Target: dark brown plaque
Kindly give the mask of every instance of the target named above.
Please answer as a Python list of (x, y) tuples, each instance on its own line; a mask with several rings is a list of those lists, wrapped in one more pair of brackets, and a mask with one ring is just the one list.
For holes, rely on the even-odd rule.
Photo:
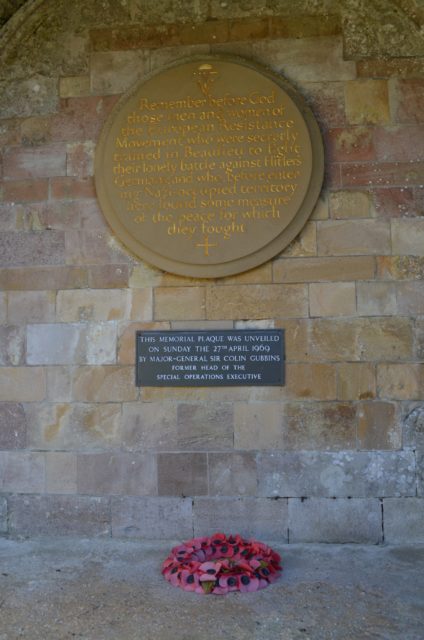
[(259, 265), (282, 251), (303, 227), (318, 198), (323, 178), (323, 151), (320, 133), (314, 117), (301, 98), (280, 76), (244, 60), (218, 57), (203, 57), (180, 62), (151, 75), (118, 102), (105, 125), (97, 149), (95, 171), (97, 193), (106, 218), (119, 239), (136, 255), (167, 271), (193, 277), (219, 277), (241, 272)]

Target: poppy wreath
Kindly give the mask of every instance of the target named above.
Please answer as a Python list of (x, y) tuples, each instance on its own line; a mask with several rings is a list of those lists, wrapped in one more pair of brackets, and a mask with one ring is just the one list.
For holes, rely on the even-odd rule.
[(210, 537), (195, 538), (174, 547), (162, 566), (162, 574), (172, 585), (194, 593), (224, 595), (231, 591), (251, 592), (265, 588), (279, 577), (282, 570), (280, 555), (264, 544), (255, 540), (245, 540), (240, 535), (228, 536), (222, 533), (217, 533)]

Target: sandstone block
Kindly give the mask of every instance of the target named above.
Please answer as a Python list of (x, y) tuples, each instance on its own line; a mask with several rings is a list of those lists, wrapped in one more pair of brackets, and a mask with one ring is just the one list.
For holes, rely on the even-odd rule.
[(285, 388), (287, 397), (295, 399), (305, 399), (334, 400), (337, 394), (336, 371), (333, 365), (323, 364), (287, 364), (286, 369), (286, 386)]
[(392, 97), (394, 112), (394, 120), (399, 123), (410, 124), (424, 121), (423, 113), (424, 109), (424, 83), (423, 79), (419, 78), (402, 79), (398, 78), (395, 85), (395, 91)]
[(387, 218), (400, 218), (404, 216), (415, 217), (420, 215), (420, 205), (418, 195), (416, 189), (412, 188), (399, 187), (389, 188), (374, 189), (374, 195), (375, 211), (378, 217)]
[(331, 217), (335, 219), (368, 218), (371, 217), (371, 206), (370, 195), (368, 192), (358, 191), (338, 191), (330, 193), (330, 200), (329, 204)]
[(317, 238), (319, 255), (329, 256), (346, 255), (379, 255), (390, 254), (391, 250), (390, 233), (390, 227), (385, 221), (377, 220), (332, 220), (326, 221), (318, 222)]
[(71, 364), (80, 361), (83, 357), (79, 352), (79, 347), (81, 335), (81, 327), (76, 324), (41, 324), (37, 325), (28, 325), (27, 330), (27, 363), (30, 365), (45, 364), (49, 365), (64, 364)]
[(379, 397), (395, 400), (418, 400), (422, 399), (422, 393), (424, 386), (424, 364), (379, 364), (377, 367), (377, 381)]
[(59, 265), (64, 263), (65, 238), (63, 231), (39, 231), (37, 232), (8, 232), (0, 233), (0, 266), (5, 267), (35, 266), (40, 265)]
[(400, 418), (396, 405), (392, 403), (374, 401), (361, 403), (358, 410), (358, 448), (368, 450), (383, 450), (400, 449), (402, 442), (402, 430)]
[(116, 322), (99, 322), (97, 323), (89, 323), (81, 333), (81, 355), (78, 356), (77, 362), (96, 365), (116, 364), (117, 336), (117, 329)]
[(59, 79), (59, 94), (61, 98), (68, 98), (85, 96), (89, 95), (90, 91), (90, 80), (89, 76), (70, 76), (68, 77), (63, 77)]
[(21, 451), (0, 451), (0, 490), (5, 493), (44, 493), (45, 489), (45, 465), (44, 454), (40, 453)]
[(8, 295), (8, 318), (10, 323), (18, 324), (31, 323), (46, 323), (54, 321), (55, 309), (55, 294), (51, 291), (24, 291), (10, 291)]
[(39, 180), (31, 180), (5, 181), (2, 186), (2, 196), (0, 193), (0, 199), (6, 202), (41, 202), (47, 200), (48, 194), (49, 183), (47, 179), (41, 179)]
[(146, 288), (147, 289), (132, 290), (130, 293), (130, 319), (139, 322), (151, 322), (153, 319), (153, 294), (152, 289)]
[(393, 253), (399, 255), (403, 255), (424, 256), (424, 220), (420, 219), (396, 219), (391, 221)]
[(415, 496), (416, 488), (415, 463), (413, 451), (389, 452), (341, 452), (288, 452), (262, 453), (258, 454), (259, 495), (270, 497), (349, 497), (361, 498), (382, 497)]
[(287, 500), (283, 499), (277, 500), (272, 500), (249, 497), (241, 497), (237, 498), (195, 498), (193, 505), (194, 536), (212, 535), (216, 531), (236, 532), (245, 537), (288, 542), (288, 511)]
[(209, 480), (209, 495), (214, 496), (257, 496), (257, 485), (256, 462), (255, 455), (250, 452), (241, 452), (227, 453), (224, 452), (220, 453), (208, 453)]
[(424, 167), (422, 162), (367, 162), (365, 163), (344, 163), (340, 166), (341, 176), (341, 180), (343, 187), (361, 187), (365, 188), (376, 187), (400, 187), (419, 186), (423, 183), (424, 175)]
[(178, 405), (177, 414), (177, 432), (178, 448), (184, 450), (204, 450), (232, 448), (234, 439), (233, 430), (233, 409), (231, 404), (227, 403), (190, 404), (186, 403), (182, 403)]
[(284, 250), (280, 256), (287, 258), (317, 256), (317, 230), (316, 223), (309, 221), (303, 228), (300, 233)]
[(271, 403), (260, 402), (250, 403), (243, 403), (239, 402), (234, 404), (234, 447), (237, 449), (253, 450), (274, 449), (279, 449), (284, 448), (284, 437), (282, 427), (282, 409), (280, 404), (275, 402)]
[(362, 79), (358, 79), (345, 83), (346, 116), (349, 124), (384, 124), (390, 121), (389, 99), (388, 92), (388, 85), (386, 80)]
[(158, 491), (160, 496), (186, 496), (207, 495), (208, 491), (207, 468), (207, 457), (205, 453), (158, 453)]
[(25, 413), (21, 404), (9, 402), (0, 402), (0, 450), (21, 449), (25, 448), (26, 444), (26, 436), (27, 426)]
[(169, 287), (159, 287), (155, 289), (154, 304), (154, 320), (178, 320), (205, 319), (205, 289), (200, 287), (177, 287), (173, 288)]
[[(7, 296), (6, 292), (2, 291), (1, 293), (0, 291), (0, 325), (6, 324), (7, 322)], [(1, 280), (1, 275), (0, 277), (0, 282)]]
[(54, 266), (2, 269), (0, 269), (0, 286), (6, 290), (16, 290), (23, 291), (40, 290), (45, 291), (57, 289), (76, 288), (87, 286), (87, 272), (85, 268), (60, 266)]
[(82, 231), (72, 230), (67, 231), (65, 235), (65, 254), (67, 264), (84, 265), (91, 265), (125, 263), (130, 262), (130, 258), (123, 247), (120, 245), (115, 237), (111, 235), (109, 231), (102, 231), (98, 229), (86, 229)]
[(56, 366), (49, 366), (45, 368), (47, 383), (47, 392), (46, 399), (51, 402), (66, 403), (72, 401), (72, 370), (71, 366), (61, 365)]
[(207, 291), (206, 309), (208, 319), (232, 319), (236, 320), (246, 318), (280, 318), (303, 317), (307, 316), (307, 291), (305, 286), (296, 284), (284, 285), (269, 285), (211, 286)]
[(178, 449), (177, 422), (177, 404), (173, 402), (128, 403), (123, 405), (122, 426), (122, 444), (125, 449), (132, 451), (143, 450), (167, 450)]
[(23, 327), (5, 325), (7, 326), (0, 326), (0, 366), (17, 366), (23, 364), (25, 344), (25, 332)]
[(356, 406), (346, 403), (337, 403), (324, 402), (311, 404), (301, 403), (290, 403), (284, 406), (283, 412), (284, 450), (320, 450), (333, 451), (354, 449), (356, 445)]
[(377, 259), (377, 275), (380, 279), (395, 280), (419, 280), (424, 279), (424, 257), (412, 256), (385, 256)]
[(0, 367), (0, 401), (13, 402), (35, 402), (42, 401), (46, 395), (46, 380), (45, 371), (40, 367)]
[(369, 363), (355, 363), (341, 363), (337, 365), (338, 387), (338, 391), (337, 396), (339, 400), (362, 400), (375, 398), (376, 394), (376, 385), (375, 368), (373, 364)]
[(394, 283), (380, 282), (361, 282), (356, 284), (357, 298), (357, 307), (359, 315), (368, 316), (375, 316), (396, 315), (397, 311), (396, 290)]
[(187, 498), (129, 497), (113, 497), (111, 502), (112, 516), (112, 536), (117, 537), (154, 539), (177, 539), (182, 540), (190, 538), (193, 534), (192, 517), (192, 500)]
[(424, 133), (421, 125), (399, 126), (391, 127), (382, 127), (376, 128), (374, 135), (374, 139), (377, 158), (383, 162), (392, 161), (404, 162), (413, 161), (419, 161), (424, 159)]
[(324, 129), (335, 127), (342, 127), (345, 123), (345, 107), (344, 82), (312, 82), (310, 83), (303, 83), (303, 87), (306, 94), (306, 100), (310, 105), (317, 119)]
[(77, 458), (74, 453), (66, 452), (49, 452), (45, 454), (46, 480), (46, 493), (51, 494), (77, 494)]
[(407, 359), (411, 358), (413, 347), (413, 337), (411, 321), (407, 318), (401, 317), (396, 318), (375, 318), (365, 319), (358, 325), (357, 352), (360, 360), (373, 361), (384, 360), (389, 361)]
[(10, 532), (15, 535), (67, 535), (90, 536), (110, 536), (111, 527), (110, 518), (110, 500), (105, 498), (82, 496), (12, 496), (8, 499), (9, 509), (9, 522)]
[(112, 403), (96, 404), (85, 403), (83, 404), (32, 404), (25, 407), (27, 421), (31, 426), (31, 430), (27, 433), (28, 446), (36, 449), (47, 450), (68, 450), (101, 451), (114, 449), (121, 444), (121, 405)]
[(424, 281), (416, 281), (410, 282), (404, 281), (396, 284), (396, 289), (398, 309), (399, 313), (402, 314), (414, 316), (419, 315), (424, 315)]
[(130, 402), (136, 400), (138, 396), (138, 390), (135, 384), (133, 367), (127, 367), (108, 365), (110, 366), (90, 366), (78, 367), (73, 370), (72, 381), (72, 391), (73, 399), (78, 402)]
[(309, 286), (309, 305), (311, 317), (328, 316), (351, 316), (356, 314), (356, 292), (355, 283), (344, 282), (342, 283), (311, 283)]
[(412, 497), (407, 499), (391, 498), (387, 498), (383, 501), (385, 542), (389, 544), (417, 544), (424, 542), (424, 499)]
[(77, 486), (79, 494), (100, 495), (157, 495), (157, 483), (156, 458), (150, 454), (112, 452), (114, 453), (103, 453), (81, 454), (77, 455)]
[(355, 256), (353, 257), (327, 257), (315, 258), (281, 259), (274, 261), (273, 266), (274, 282), (286, 282), (290, 283), (330, 281), (332, 282), (345, 281), (365, 280), (374, 278), (375, 264), (375, 258), (368, 256)]
[(328, 159), (333, 162), (355, 162), (371, 160), (375, 160), (375, 151), (373, 141), (373, 133), (370, 127), (359, 126), (333, 129), (326, 132), (324, 136)]
[(350, 499), (306, 498), (299, 499), (293, 498), (288, 501), (290, 543), (321, 542), (335, 544), (355, 543), (362, 544), (377, 544), (382, 542), (382, 518), (380, 501), (376, 498), (372, 499), (354, 498)]
[(271, 262), (268, 262), (263, 265), (240, 274), (219, 279), (216, 284), (267, 284), (272, 282), (272, 266)]
[(58, 320), (62, 322), (69, 322), (106, 321), (127, 319), (130, 314), (130, 308), (129, 291), (113, 289), (107, 290), (102, 289), (96, 290), (84, 289), (82, 290), (66, 290), (58, 292), (56, 309)]
[(140, 330), (166, 330), (170, 328), (170, 324), (166, 322), (158, 323), (153, 323), (134, 322), (126, 324), (120, 324), (119, 331), (120, 332), (118, 340), (118, 363), (122, 365), (127, 364), (135, 365), (135, 351), (136, 331)]
[(90, 74), (91, 92), (99, 95), (120, 94), (128, 89), (149, 70), (147, 67), (148, 63), (147, 54), (143, 51), (131, 51), (100, 52), (91, 53), (90, 68)]
[(53, 176), (62, 176), (66, 175), (66, 150), (63, 144), (56, 144), (54, 145), (44, 145), (37, 148), (26, 148), (12, 147), (6, 150), (3, 160), (3, 174), (5, 178), (18, 179), (22, 179), (47, 178)]
[(10, 118), (23, 117), (37, 115), (51, 114), (56, 111), (58, 99), (57, 94), (57, 77), (47, 77), (37, 73), (30, 77), (13, 81), (9, 80), (0, 82), (0, 108), (3, 118)]
[(310, 326), (309, 333), (309, 357), (315, 360), (325, 360), (342, 362), (347, 361), (357, 360), (357, 322), (341, 318), (339, 319), (318, 319), (313, 321)]
[(66, 175), (82, 179), (89, 177), (94, 175), (94, 164), (95, 144), (91, 141), (87, 141), (85, 142), (75, 143), (67, 145), (66, 170)]
[(51, 192), (51, 197), (58, 200), (81, 198), (94, 198), (96, 195), (93, 178), (89, 177), (82, 179), (66, 176), (68, 177), (57, 177), (50, 180)]
[(115, 265), (94, 265), (88, 268), (88, 284), (91, 289), (97, 289), (128, 288), (129, 280), (129, 267), (125, 264), (119, 264)]

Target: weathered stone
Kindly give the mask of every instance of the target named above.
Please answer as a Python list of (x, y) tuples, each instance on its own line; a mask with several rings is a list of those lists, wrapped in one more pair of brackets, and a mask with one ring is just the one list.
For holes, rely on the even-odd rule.
[(311, 317), (328, 316), (351, 316), (356, 314), (356, 292), (355, 283), (344, 282), (342, 283), (311, 283), (309, 286), (309, 304)]
[(96, 195), (93, 178), (91, 177), (80, 179), (73, 177), (57, 177), (50, 180), (51, 192), (51, 198), (61, 200), (79, 198), (94, 198)]
[(284, 397), (292, 399), (308, 399), (331, 400), (335, 399), (337, 394), (336, 387), (336, 372), (333, 365), (318, 363), (320, 364), (289, 364), (286, 365), (286, 381), (284, 391)]
[(192, 500), (183, 498), (143, 497), (112, 497), (112, 533), (113, 537), (157, 539), (188, 539), (193, 535), (192, 518)]
[(131, 320), (142, 322), (151, 322), (153, 319), (153, 293), (152, 289), (147, 288), (143, 289), (130, 291), (130, 308), (129, 315)]
[(132, 261), (124, 249), (109, 231), (101, 231), (98, 229), (87, 229), (82, 231), (70, 230), (65, 234), (65, 254), (67, 263), (80, 266), (85, 264), (91, 265), (124, 263)]
[(45, 488), (45, 462), (43, 453), (20, 451), (0, 451), (0, 490), (5, 493), (43, 493)]
[(8, 531), (7, 510), (7, 502), (6, 498), (0, 498), (0, 533), (7, 533)]
[(225, 287), (213, 286), (207, 290), (207, 299), (206, 304), (208, 319), (240, 319), (252, 317), (256, 319), (282, 317), (305, 317), (307, 313), (307, 291), (305, 285), (242, 285), (238, 286), (230, 285)]
[(357, 352), (357, 323), (346, 319), (317, 319), (310, 325), (309, 334), (309, 343), (308, 347), (310, 357), (315, 360), (325, 360), (342, 362), (346, 360), (350, 361), (358, 359)]
[(120, 264), (116, 265), (95, 265), (88, 268), (88, 284), (90, 288), (95, 289), (127, 288), (129, 283), (129, 267), (125, 264)]
[(116, 94), (122, 93), (128, 89), (139, 79), (144, 75), (147, 70), (147, 57), (144, 51), (97, 52), (91, 54), (90, 66), (91, 72), (90, 82), (92, 93), (101, 95)]
[(418, 281), (408, 282), (404, 281), (396, 284), (396, 290), (398, 310), (399, 314), (415, 316), (418, 315), (424, 315), (424, 281)]
[(93, 290), (86, 289), (82, 290), (66, 290), (58, 292), (57, 299), (56, 309), (58, 320), (62, 322), (95, 321), (106, 321), (128, 319), (130, 314), (130, 310), (129, 292), (125, 290), (119, 290), (115, 289), (107, 290)]
[(374, 141), (377, 159), (383, 162), (392, 161), (406, 162), (411, 161), (419, 161), (424, 159), (424, 154), (423, 150), (424, 144), (424, 134), (422, 125), (401, 126), (397, 126), (376, 128), (374, 135)]
[(345, 499), (311, 498), (293, 498), (288, 501), (290, 543), (321, 542), (336, 544), (344, 543), (377, 544), (382, 542), (382, 520), (381, 505), (379, 499), (363, 499), (359, 498)]
[(177, 425), (177, 404), (173, 402), (167, 402), (159, 403), (151, 402), (149, 403), (128, 403), (123, 405), (122, 426), (122, 444), (125, 449), (133, 451), (140, 450), (166, 450), (178, 448)]
[(233, 412), (231, 404), (187, 404), (183, 403), (178, 406), (177, 413), (177, 430), (178, 448), (182, 450), (199, 450), (224, 449), (232, 447), (234, 439), (233, 430)]
[(303, 228), (300, 233), (284, 250), (281, 254), (281, 257), (287, 258), (302, 257), (312, 257), (317, 255), (317, 230), (315, 222), (308, 222)]
[(212, 535), (215, 531), (221, 531), (237, 533), (247, 538), (255, 538), (288, 542), (288, 508), (286, 499), (273, 500), (244, 497), (237, 498), (194, 498), (193, 505), (194, 536)]
[(280, 449), (284, 448), (284, 436), (282, 428), (282, 406), (278, 403), (262, 403), (258, 402), (252, 403), (241, 403), (239, 402), (234, 404), (234, 447), (237, 449), (253, 450), (274, 449)]
[(364, 188), (377, 187), (405, 187), (422, 185), (424, 178), (424, 163), (420, 162), (368, 162), (364, 163), (344, 163), (340, 165), (341, 176), (341, 180), (343, 187), (360, 187)]
[(27, 426), (25, 414), (22, 405), (16, 403), (6, 402), (2, 402), (0, 405), (0, 450), (17, 449), (23, 449), (26, 445), (26, 436)]
[(90, 94), (90, 80), (89, 76), (70, 76), (60, 78), (59, 83), (59, 94), (61, 98), (68, 98), (86, 96)]
[(47, 178), (53, 176), (62, 176), (66, 175), (66, 148), (60, 144), (55, 145), (44, 145), (37, 148), (11, 148), (5, 152), (3, 159), (3, 171), (4, 177), (12, 179), (20, 179)]
[(400, 78), (396, 80), (395, 90), (392, 96), (394, 109), (394, 121), (400, 123), (408, 124), (413, 123), (423, 122), (424, 100), (424, 82), (422, 78), (404, 79)]
[(37, 74), (32, 77), (16, 80), (18, 81), (0, 81), (0, 93), (1, 97), (0, 106), (0, 110), (3, 118), (22, 117), (37, 115), (51, 114), (55, 112), (57, 108), (58, 99), (57, 90), (57, 78), (53, 77), (45, 77), (39, 74)]
[(391, 221), (393, 253), (399, 255), (407, 255), (424, 256), (424, 219), (396, 219)]
[(69, 452), (49, 452), (45, 454), (46, 476), (46, 492), (53, 494), (77, 494), (77, 458), (76, 454)]
[(173, 288), (169, 287), (164, 288), (160, 287), (155, 289), (154, 304), (154, 320), (164, 320), (205, 319), (205, 289), (198, 287), (177, 287)]
[(207, 495), (208, 491), (207, 468), (207, 457), (205, 453), (158, 453), (158, 491), (160, 496), (186, 496)]
[(407, 318), (401, 317), (397, 318), (375, 318), (365, 319), (362, 323), (358, 324), (358, 355), (360, 360), (374, 361), (379, 360), (399, 360), (411, 358), (413, 347), (413, 338), (411, 321)]
[(344, 82), (315, 82), (311, 83), (304, 83), (303, 86), (306, 93), (306, 99), (312, 108), (314, 114), (317, 119), (324, 129), (332, 127), (337, 127), (345, 125), (345, 105)]
[(39, 325), (28, 325), (27, 330), (27, 362), (29, 365), (46, 364), (70, 364), (79, 361), (83, 356), (77, 352), (80, 341), (81, 327), (76, 324), (41, 324)]
[(40, 179), (42, 180), (7, 181), (5, 181), (0, 192), (0, 201), (13, 203), (20, 202), (39, 202), (44, 201), (48, 198), (49, 181)]
[(29, 291), (34, 290), (74, 289), (87, 286), (87, 269), (76, 267), (57, 266), (47, 267), (37, 267), (0, 269), (0, 285), (2, 289), (9, 290)]
[(78, 454), (77, 459), (77, 486), (79, 494), (100, 495), (157, 495), (157, 484), (156, 461), (155, 457), (149, 454), (135, 454), (114, 452), (108, 453)]
[(53, 322), (55, 314), (55, 293), (51, 291), (27, 291), (23, 292), (19, 291), (10, 291), (8, 295), (8, 321), (15, 324)]
[(364, 402), (359, 405), (358, 412), (358, 445), (359, 449), (372, 450), (385, 450), (400, 449), (402, 442), (402, 434), (400, 417), (396, 405), (392, 403), (375, 401), (371, 402)]
[(355, 162), (373, 160), (375, 159), (375, 152), (371, 127), (359, 126), (333, 129), (325, 133), (324, 139), (326, 147), (328, 160), (332, 162)]
[(379, 278), (391, 280), (419, 280), (424, 279), (424, 257), (412, 256), (385, 256), (377, 259), (377, 273)]
[(223, 278), (218, 280), (217, 284), (267, 284), (272, 282), (272, 266), (271, 262), (268, 262), (256, 268), (236, 275)]
[(270, 65), (278, 70), (284, 69), (284, 75), (295, 82), (314, 82), (350, 80), (356, 77), (356, 71), (354, 62), (343, 60), (341, 38), (337, 36), (330, 36), (317, 38), (289, 38), (258, 41), (253, 44), (254, 56), (259, 56), (262, 62)]
[(375, 259), (371, 256), (354, 256), (356, 257), (299, 258), (295, 260), (289, 259), (281, 259), (274, 261), (273, 266), (274, 282), (290, 282), (294, 283), (298, 282), (341, 281), (351, 281), (373, 279), (375, 270)]
[(25, 341), (25, 333), (23, 327), (15, 326), (0, 326), (0, 366), (17, 366), (23, 364)]
[(422, 399), (422, 393), (424, 386), (424, 364), (379, 364), (377, 367), (377, 381), (379, 397), (396, 400), (418, 400)]
[(332, 451), (354, 449), (356, 445), (356, 408), (353, 404), (341, 403), (291, 403), (284, 406), (283, 413), (284, 450), (322, 450)]
[(118, 343), (118, 363), (122, 365), (129, 364), (134, 365), (135, 361), (135, 341), (136, 331), (141, 330), (149, 331), (150, 330), (166, 330), (170, 328), (170, 324), (166, 322), (158, 323), (153, 323), (133, 322), (126, 324), (121, 324), (119, 328), (120, 332)]
[(214, 496), (253, 496), (257, 495), (257, 486), (256, 463), (254, 454), (249, 452), (241, 452), (227, 453), (224, 452), (220, 453), (208, 453), (209, 482), (209, 495)]
[(46, 392), (46, 382), (45, 371), (40, 367), (0, 367), (0, 401), (19, 402), (34, 402), (41, 401), (45, 398)]
[(8, 499), (9, 507), (9, 524), (10, 532), (15, 535), (51, 535), (110, 536), (110, 501), (106, 498), (79, 496), (12, 496)]
[(370, 196), (368, 192), (357, 191), (339, 191), (330, 193), (330, 213), (332, 218), (337, 219), (366, 218), (370, 218), (371, 208)]
[(388, 86), (386, 80), (363, 79), (357, 79), (346, 83), (345, 91), (346, 101), (346, 114), (348, 122), (355, 125), (364, 124), (384, 124), (390, 121)]
[(354, 363), (348, 362), (346, 363), (341, 363), (337, 365), (338, 383), (338, 391), (337, 396), (339, 400), (362, 400), (375, 398), (376, 394), (376, 389), (375, 368), (374, 364), (368, 363)]
[(258, 453), (259, 495), (270, 497), (357, 497), (374, 497), (415, 496), (416, 488), (414, 453), (410, 451), (388, 452), (303, 452), (281, 453)]
[(420, 204), (417, 195), (417, 190), (413, 188), (397, 187), (391, 188), (374, 189), (374, 195), (375, 211), (378, 217), (389, 218), (397, 218), (405, 216), (414, 217), (420, 215)]
[(396, 315), (397, 309), (396, 291), (394, 283), (380, 282), (361, 282), (356, 284), (357, 300), (357, 309), (359, 315), (370, 316)]
[(94, 175), (94, 164), (95, 144), (91, 141), (86, 142), (70, 144), (67, 145), (66, 167), (66, 175), (82, 179), (89, 177)]
[(70, 366), (50, 366), (45, 368), (47, 380), (47, 392), (46, 399), (51, 402), (70, 402), (72, 399), (72, 370)]
[(318, 222), (317, 238), (318, 244), (318, 251), (320, 255), (328, 256), (347, 255), (375, 255), (390, 254), (391, 250), (390, 235), (390, 227), (386, 222), (379, 220), (332, 220), (326, 221)]
[(424, 542), (424, 499), (420, 498), (411, 497), (407, 499), (393, 498), (387, 498), (383, 500), (384, 518), (384, 526), (385, 542), (389, 544), (415, 544)]
[(41, 231), (37, 232), (8, 232), (0, 233), (0, 266), (5, 267), (14, 267), (34, 265), (59, 265), (64, 263), (64, 258), (65, 240), (63, 231)]
[(73, 399), (78, 402), (96, 402), (100, 403), (111, 402), (128, 402), (136, 400), (138, 396), (138, 390), (134, 383), (134, 367), (112, 366), (108, 366), (88, 366), (75, 368), (73, 372), (72, 385), (72, 391)]
[(49, 450), (68, 450), (101, 451), (115, 449), (121, 443), (121, 405), (116, 403), (92, 404), (64, 404), (32, 404), (25, 407), (27, 422), (32, 426), (27, 435), (28, 446), (36, 449)]

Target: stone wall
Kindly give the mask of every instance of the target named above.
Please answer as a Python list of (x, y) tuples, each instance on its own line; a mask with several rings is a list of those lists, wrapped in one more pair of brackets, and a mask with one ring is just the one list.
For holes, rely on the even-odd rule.
[[(0, 198), (0, 532), (7, 535), (72, 534), (156, 538), (185, 538), (221, 529), (278, 541), (377, 542), (424, 541), (423, 433), (424, 341), (424, 82), (423, 9), (412, 0), (382, 2), (314, 0), (237, 2), (149, 0), (99, 1), (32, 0), (7, 22), (1, 35), (0, 98), (1, 183)], [(98, 207), (93, 181), (93, 157), (100, 130), (117, 97), (150, 71), (174, 59), (198, 53), (231, 52), (269, 66), (290, 80), (309, 102), (320, 124), (326, 147), (326, 179), (319, 203), (299, 237), (276, 259), (240, 276), (205, 281), (166, 274), (132, 257), (112, 236)], [(287, 366), (285, 387), (175, 388), (136, 388), (134, 384), (134, 334), (137, 329), (227, 328), (273, 327), (286, 329)]]

